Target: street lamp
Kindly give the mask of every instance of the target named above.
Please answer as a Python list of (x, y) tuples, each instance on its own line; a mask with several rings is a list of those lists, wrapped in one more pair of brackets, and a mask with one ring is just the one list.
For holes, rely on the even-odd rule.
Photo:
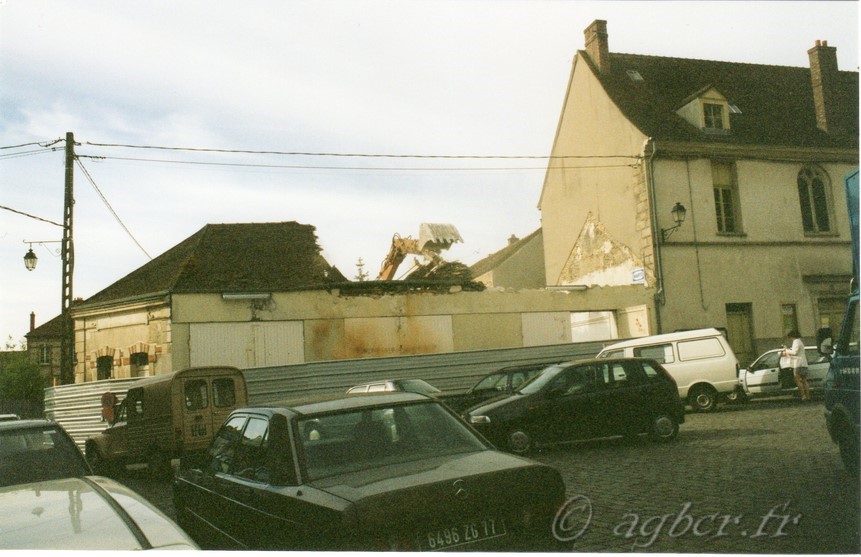
[(32, 271), (35, 269), (38, 259), (36, 255), (33, 251), (31, 246), (29, 250), (24, 257), (24, 262), (25, 266), (28, 271)]
[(671, 212), (675, 225), (665, 229), (661, 229), (662, 237), (664, 241), (677, 229), (681, 226), (685, 219), (686, 215), (686, 209), (680, 202), (676, 202), (674, 206), (671, 210)]

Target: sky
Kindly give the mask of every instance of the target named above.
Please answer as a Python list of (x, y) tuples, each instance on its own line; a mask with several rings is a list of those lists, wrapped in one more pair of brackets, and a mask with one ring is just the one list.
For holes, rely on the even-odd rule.
[[(858, 71), (858, 2), (548, 1), (217, 0), (193, 1), (0, 0), (0, 269), (0, 340), (21, 343), (35, 311), (37, 327), (61, 313), (61, 268), (59, 253), (65, 176), (62, 139), (71, 131), (77, 143), (74, 182), (74, 297), (89, 298), (211, 223), (295, 221), (314, 226), (325, 258), (353, 280), (360, 258), (370, 279), (375, 278), (395, 234), (417, 237), (422, 222), (454, 224), (464, 239), (442, 255), (448, 260), (471, 264), (505, 247), (510, 236), (524, 237), (540, 227), (539, 197), (574, 55), (584, 47), (583, 31), (595, 19), (607, 20), (610, 52), (808, 67), (807, 51), (820, 39), (837, 48), (839, 69)], [(27, 272), (22, 258), (31, 244), (39, 259), (36, 270)]]

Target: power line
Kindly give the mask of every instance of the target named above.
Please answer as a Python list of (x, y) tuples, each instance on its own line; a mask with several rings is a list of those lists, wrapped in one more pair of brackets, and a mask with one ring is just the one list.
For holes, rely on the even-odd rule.
[(53, 147), (55, 148), (34, 150), (12, 153), (8, 153), (0, 155), (0, 159), (4, 160), (9, 159), (42, 154), (49, 153), (53, 153), (63, 148), (61, 147)]
[(6, 210), (15, 213), (19, 214), (26, 217), (41, 221), (58, 226), (62, 228), (63, 226), (62, 224), (46, 219), (21, 211), (4, 206), (0, 205), (0, 209)]
[(146, 251), (123, 222), (108, 201), (91, 176), (77, 156), (75, 160), (80, 168), (103, 202), (112, 214), (116, 220), (128, 235), (147, 257), (151, 260), (152, 256)]
[[(160, 163), (184, 165), (260, 168), (314, 170), (342, 170), (355, 171), (359, 170), (380, 171), (522, 171), (548, 171), (548, 166), (532, 167), (427, 167), (371, 167), (303, 165), (289, 165), (246, 163), (229, 163), (205, 161), (189, 161), (132, 157), (76, 155), (80, 158), (89, 158), (97, 160), (111, 160)], [(578, 166), (558, 166), (550, 167), (550, 170), (555, 170), (581, 168), (604, 168), (627, 167), (632, 166), (630, 162), (626, 164)]]
[(85, 142), (86, 145), (101, 147), (113, 147), (152, 150), (202, 152), (234, 154), (254, 154), (294, 156), (333, 157), (386, 158), (452, 159), (539, 159), (544, 160), (590, 158), (621, 158), (636, 159), (640, 157), (629, 155), (495, 155), (459, 155), (403, 154), (361, 153), (342, 153), (254, 150), (226, 149), (190, 147), (175, 147), (144, 145), (97, 143), (92, 142)]

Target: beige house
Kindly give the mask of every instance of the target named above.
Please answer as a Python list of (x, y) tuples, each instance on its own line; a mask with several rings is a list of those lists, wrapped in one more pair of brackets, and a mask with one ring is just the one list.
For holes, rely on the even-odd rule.
[(508, 245), (504, 248), (487, 256), (469, 267), (474, 280), (478, 281), (490, 288), (498, 287), (505, 288), (526, 288), (539, 289), (545, 287), (543, 240), (542, 230), (540, 228), (521, 239), (513, 235), (508, 240)]
[(61, 316), (57, 316), (36, 328), (36, 314), (31, 312), (30, 317), (30, 330), (25, 336), (27, 340), (27, 351), (29, 360), (39, 366), (41, 375), (46, 386), (55, 386), (60, 384), (60, 359), (62, 328)]
[(230, 365), (245, 369), (320, 361), (536, 346), (572, 342), (572, 315), (590, 307), (606, 307), (619, 298), (644, 302), (641, 288), (604, 289), (606, 296), (594, 291), (588, 299), (577, 289), (555, 291), (486, 289), (480, 282), (418, 280), (351, 282), (321, 257), (313, 226), (291, 222), (207, 225), (197, 233), (72, 309), (75, 326), (76, 382), (155, 375), (191, 366)]
[[(542, 220), (547, 284), (585, 288), (588, 296), (598, 286), (628, 290), (634, 286), (649, 294), (646, 334), (709, 326), (724, 328), (742, 363), (765, 349), (780, 345), (787, 330), (796, 327), (810, 340), (819, 326), (838, 322), (848, 290), (851, 271), (851, 248), (843, 178), (858, 165), (858, 73), (838, 70), (835, 48), (819, 42), (809, 50), (810, 69), (614, 53), (610, 52), (606, 21), (596, 20), (585, 31), (585, 49), (576, 53), (539, 204)], [(618, 314), (629, 306), (619, 298), (603, 309)]]

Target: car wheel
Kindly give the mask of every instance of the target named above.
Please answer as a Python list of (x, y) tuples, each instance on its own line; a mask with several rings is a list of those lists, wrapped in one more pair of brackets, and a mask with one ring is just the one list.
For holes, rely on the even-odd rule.
[(650, 423), (649, 434), (650, 439), (657, 442), (665, 442), (673, 440), (677, 437), (679, 429), (679, 423), (669, 415), (661, 414), (654, 417)]
[(845, 426), (841, 428), (838, 440), (838, 444), (844, 467), (848, 473), (854, 476), (858, 476), (859, 472), (859, 439), (853, 432), (851, 427)]
[(695, 411), (700, 412), (707, 412), (714, 411), (717, 406), (717, 392), (712, 388), (708, 386), (698, 386), (692, 390), (688, 397), (688, 402)]
[(86, 447), (86, 458), (95, 474), (103, 476), (113, 476), (115, 472), (115, 468), (101, 453), (96, 447)]
[(510, 451), (516, 454), (526, 454), (533, 448), (531, 436), (525, 431), (521, 429), (515, 429), (508, 434), (507, 444)]

